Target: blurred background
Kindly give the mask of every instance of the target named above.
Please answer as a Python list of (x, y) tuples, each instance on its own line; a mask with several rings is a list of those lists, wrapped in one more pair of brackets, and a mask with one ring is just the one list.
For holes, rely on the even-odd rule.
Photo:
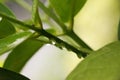
[[(21, 3), (23, 3), (22, 0), (6, 0), (5, 4), (12, 10), (17, 17), (17, 18), (23, 20), (28, 19), (32, 16), (31, 15), (30, 11), (32, 7), (32, 0), (23, 0), (27, 3), (31, 5), (26, 5), (28, 4), (24, 5)], [(47, 3), (47, 0), (40, 0), (41, 2), (46, 3)], [(22, 6), (21, 7), (21, 5), (22, 5)]]

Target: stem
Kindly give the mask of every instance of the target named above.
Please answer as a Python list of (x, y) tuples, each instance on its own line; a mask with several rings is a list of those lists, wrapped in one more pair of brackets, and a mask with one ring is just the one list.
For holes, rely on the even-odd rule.
[(82, 47), (86, 48), (90, 50), (93, 50), (84, 42), (72, 31), (71, 31), (66, 34), (74, 40), (74, 41), (78, 43), (80, 47)]
[(42, 2), (40, 0), (38, 4), (41, 9), (49, 16), (59, 25), (60, 25), (61, 29), (62, 27), (63, 32), (66, 32), (67, 28), (67, 26), (60, 21), (57, 17), (51, 10), (44, 6)]
[(67, 43), (53, 35), (49, 33), (42, 29), (39, 29), (31, 25), (26, 24), (22, 22), (11, 17), (4, 15), (6, 14), (0, 13), (0, 15), (1, 17), (6, 19), (10, 21), (18, 24), (33, 30), (44, 36), (45, 36), (50, 39), (54, 40), (56, 42), (55, 46), (59, 47), (57, 46), (58, 44), (60, 48), (61, 47), (65, 47), (65, 48), (74, 52), (79, 56), (77, 57), (83, 56), (81, 57), (86, 57), (90, 52), (91, 54), (91, 50), (89, 50), (85, 48), (80, 48), (78, 49)]

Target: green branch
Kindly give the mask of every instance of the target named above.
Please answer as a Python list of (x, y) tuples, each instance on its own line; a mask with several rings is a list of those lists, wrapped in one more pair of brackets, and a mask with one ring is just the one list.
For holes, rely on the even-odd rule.
[(87, 49), (83, 48), (80, 48), (78, 49), (71, 45), (60, 39), (53, 35), (49, 33), (44, 30), (41, 30), (42, 35), (46, 36), (48, 38), (52, 41), (54, 41), (54, 45), (58, 47), (63, 48), (64, 47), (70, 51), (76, 52), (75, 53), (79, 56), (77, 57), (82, 57), (80, 56), (85, 57), (90, 53), (91, 53), (91, 51)]
[(89, 50), (85, 48), (80, 48), (78, 49), (67, 43), (53, 35), (49, 33), (42, 29), (38, 29), (38, 28), (31, 25), (29, 25), (20, 21), (6, 15), (2, 13), (0, 13), (0, 15), (1, 17), (6, 19), (12, 22), (23, 26), (35, 31), (40, 34), (50, 39), (51, 40), (55, 41), (55, 44), (54, 45), (58, 47), (64, 47), (69, 50), (74, 52), (79, 56), (77, 57), (83, 56), (81, 57), (86, 57), (90, 52), (91, 54), (91, 50)]

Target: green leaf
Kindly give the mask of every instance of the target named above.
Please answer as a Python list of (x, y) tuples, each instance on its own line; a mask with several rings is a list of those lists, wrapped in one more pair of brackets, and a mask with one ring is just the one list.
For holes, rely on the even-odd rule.
[(7, 58), (3, 67), (10, 70), (17, 72), (21, 72), (20, 71), (24, 66), (29, 59), (33, 56), (38, 49), (40, 49), (40, 47), (42, 47), (44, 43), (34, 39), (29, 39), (25, 41), (19, 45), (11, 52)]
[(33, 0), (32, 12), (32, 16), (33, 20), (35, 26), (41, 29), (42, 25), (41, 20), (39, 15), (38, 4), (38, 0)]
[(9, 16), (14, 17), (15, 17), (15, 16), (11, 10), (6, 6), (1, 3), (0, 4), (0, 13), (3, 13)]
[(73, 12), (74, 16), (80, 11), (86, 2), (88, 0), (73, 0), (74, 4)]
[[(14, 26), (7, 20), (1, 17), (0, 16), (1, 21), (0, 19), (0, 38), (3, 38), (16, 32)], [(0, 13), (3, 13), (9, 16), (14, 17), (15, 17), (13, 13), (11, 13), (13, 12), (9, 10), (6, 6), (1, 3), (0, 4)]]
[(9, 70), (8, 70), (1, 68), (0, 69), (0, 80), (31, 80), (22, 75)]
[(92, 53), (81, 62), (72, 72), (67, 78), (66, 80), (119, 80), (120, 78), (120, 42), (118, 41), (119, 42), (115, 42), (110, 44), (99, 50)]
[(15, 28), (14, 27), (8, 20), (4, 19), (3, 18), (1, 22), (0, 20), (0, 38), (2, 38), (7, 37), (7, 36), (12, 34), (16, 32)]
[(30, 32), (20, 32), (15, 34), (14, 34), (2, 39), (0, 39), (0, 55), (12, 49), (22, 42), (23, 41), (27, 39), (27, 38), (31, 36), (32, 33)]
[(65, 22), (71, 21), (71, 20), (74, 16), (74, 15), (78, 14), (77, 13), (83, 6), (87, 0), (50, 0), (50, 2), (52, 6), (55, 10), (56, 12), (59, 16), (62, 21)]

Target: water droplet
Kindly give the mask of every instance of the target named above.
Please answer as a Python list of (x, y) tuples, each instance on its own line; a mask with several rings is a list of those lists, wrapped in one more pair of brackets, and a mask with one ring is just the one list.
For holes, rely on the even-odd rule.
[(54, 46), (56, 43), (55, 41), (51, 41), (51, 42)]

